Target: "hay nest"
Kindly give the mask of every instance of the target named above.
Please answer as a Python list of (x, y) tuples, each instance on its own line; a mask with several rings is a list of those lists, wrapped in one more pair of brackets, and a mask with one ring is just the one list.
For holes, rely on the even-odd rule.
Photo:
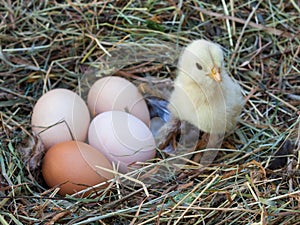
[[(0, 1), (0, 171), (0, 220), (2, 224), (219, 224), (300, 224), (299, 152), (300, 144), (300, 56), (300, 42), (299, 38), (300, 10), (299, 1), (250, 1), (242, 3), (235, 1), (123, 1), (115, 0), (86, 2), (76, 1), (17, 1)], [(184, 155), (177, 155), (164, 158), (163, 155), (139, 170), (114, 178), (106, 189), (95, 195), (83, 198), (76, 196), (59, 196), (56, 189), (49, 189), (44, 183), (39, 172), (43, 150), (38, 137), (31, 135), (30, 118), (35, 101), (44, 93), (54, 88), (63, 87), (72, 90), (85, 97), (91, 83), (100, 76), (111, 75), (123, 76), (137, 84), (150, 84), (154, 88), (171, 83), (175, 76), (177, 59), (181, 48), (192, 40), (206, 38), (224, 46), (227, 70), (240, 83), (247, 101), (235, 133), (226, 138), (215, 162), (201, 171), (196, 160), (179, 165), (177, 159)], [(197, 153), (206, 149), (198, 148)]]

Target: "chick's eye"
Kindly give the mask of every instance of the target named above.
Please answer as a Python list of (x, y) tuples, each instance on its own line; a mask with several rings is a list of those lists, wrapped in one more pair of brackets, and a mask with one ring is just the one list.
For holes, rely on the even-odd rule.
[(198, 70), (202, 70), (203, 69), (201, 65), (198, 63), (195, 64)]

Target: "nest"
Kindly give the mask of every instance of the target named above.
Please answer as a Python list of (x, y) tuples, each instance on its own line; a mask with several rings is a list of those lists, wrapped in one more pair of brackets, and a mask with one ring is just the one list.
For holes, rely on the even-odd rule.
[[(0, 220), (2, 224), (219, 224), (300, 224), (299, 207), (300, 191), (299, 187), (300, 111), (300, 42), (299, 38), (300, 6), (298, 1), (250, 1), (242, 3), (235, 1), (130, 1), (111, 0), (86, 3), (82, 1), (25, 1), (0, 1), (0, 165), (0, 201), (1, 211)], [(180, 50), (192, 40), (204, 38), (220, 44), (224, 48), (227, 70), (242, 86), (246, 102), (239, 125), (233, 134), (226, 137), (215, 161), (204, 168), (192, 157), (205, 150), (200, 139), (196, 150), (166, 157), (161, 151), (155, 160), (128, 174), (116, 176), (107, 188), (88, 197), (72, 196), (59, 196), (56, 189), (51, 189), (46, 186), (40, 174), (40, 166), (44, 151), (39, 139), (31, 134), (30, 117), (34, 104), (41, 95), (49, 90), (60, 87), (75, 91), (84, 98), (91, 84), (100, 77), (108, 75), (122, 76), (138, 85), (145, 93), (158, 96), (166, 96), (176, 75), (176, 64)], [(169, 139), (176, 142), (176, 136)]]

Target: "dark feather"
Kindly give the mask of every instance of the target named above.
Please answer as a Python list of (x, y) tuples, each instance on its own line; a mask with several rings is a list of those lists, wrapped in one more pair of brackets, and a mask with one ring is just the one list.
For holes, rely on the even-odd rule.
[(274, 170), (277, 169), (284, 167), (287, 163), (287, 157), (293, 153), (294, 145), (291, 141), (287, 140), (281, 145), (281, 146), (278, 150), (274, 155), (274, 160), (273, 158), (270, 164), (269, 163), (268, 169)]
[(170, 113), (167, 107), (168, 103), (168, 101), (163, 99), (151, 96), (152, 97), (148, 96), (150, 97), (145, 97), (146, 102), (147, 102), (150, 113), (150, 116), (151, 118), (155, 117), (159, 117), (165, 122), (169, 121), (170, 117)]

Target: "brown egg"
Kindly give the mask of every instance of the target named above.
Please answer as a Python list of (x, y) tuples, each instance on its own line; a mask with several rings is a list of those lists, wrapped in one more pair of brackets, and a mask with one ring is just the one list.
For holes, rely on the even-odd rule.
[(59, 194), (64, 195), (69, 194), (73, 194), (88, 187), (107, 181), (109, 179), (113, 178), (113, 173), (111, 173), (99, 168), (100, 167), (106, 168), (112, 171), (112, 166), (105, 156), (91, 146), (83, 142), (71, 141), (66, 141), (53, 146), (47, 151), (42, 164), (42, 173), (45, 180), (49, 187), (60, 187)]
[(85, 141), (90, 121), (90, 116), (88, 108), (82, 98), (75, 93), (67, 89), (53, 89), (45, 94), (39, 99), (34, 107), (31, 120), (32, 128), (33, 132), (39, 135), (43, 143), (47, 149), (56, 144), (65, 141), (74, 140), (81, 141)]
[(108, 111), (124, 111), (129, 113), (135, 116), (144, 122), (148, 127), (150, 123), (150, 116), (148, 108), (143, 96), (139, 93), (138, 89), (134, 84), (123, 78), (119, 77), (112, 76), (108, 76), (100, 79), (93, 84), (88, 94), (88, 105), (93, 117), (100, 113)]

